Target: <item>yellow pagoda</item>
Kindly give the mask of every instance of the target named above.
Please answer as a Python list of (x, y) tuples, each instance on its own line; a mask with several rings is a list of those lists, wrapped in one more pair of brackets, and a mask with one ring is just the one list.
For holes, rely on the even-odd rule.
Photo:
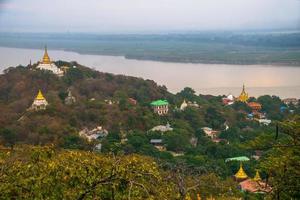
[(42, 61), (38, 63), (37, 69), (43, 70), (50, 71), (58, 76), (62, 76), (64, 75), (64, 71), (59, 68), (52, 62), (51, 61), (47, 51), (47, 47), (45, 45), (44, 57), (43, 55)]
[(50, 58), (47, 51), (47, 47), (45, 47), (45, 50), (44, 55), (42, 60), (42, 64), (50, 64), (51, 63)]
[(41, 91), (40, 89), (38, 92), (38, 93), (31, 106), (29, 109), (30, 110), (45, 110), (48, 104), (47, 100), (46, 100)]
[(244, 180), (248, 178), (248, 176), (245, 172), (242, 166), (242, 162), (240, 165), (240, 167), (237, 173), (234, 175), (237, 180)]
[(238, 98), (238, 102), (239, 101), (246, 103), (247, 102), (249, 98), (248, 93), (246, 93), (245, 89), (245, 85), (243, 85), (243, 88), (241, 93)]
[(254, 179), (253, 177), (254, 182), (255, 181), (261, 181), (262, 180), (258, 171), (257, 169), (256, 172)]

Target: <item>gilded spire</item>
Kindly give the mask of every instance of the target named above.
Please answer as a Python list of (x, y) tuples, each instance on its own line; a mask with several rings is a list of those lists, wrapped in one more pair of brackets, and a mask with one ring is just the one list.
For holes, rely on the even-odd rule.
[(253, 177), (254, 182), (255, 181), (261, 181), (262, 180), (258, 171), (257, 169), (256, 172), (254, 179)]
[(241, 93), (239, 97), (238, 98), (239, 101), (243, 102), (247, 102), (249, 98), (248, 93), (247, 94), (245, 90), (245, 86), (243, 83), (243, 88)]
[(242, 163), (240, 163), (240, 167), (238, 171), (235, 175), (236, 178), (239, 179), (244, 179), (248, 178), (248, 177), (244, 170), (242, 166)]
[(44, 64), (50, 64), (51, 63), (50, 58), (47, 52), (47, 46), (45, 46), (45, 50), (42, 62)]
[(39, 90), (37, 96), (36, 95), (36, 100), (45, 100), (45, 99), (41, 91), (42, 90)]

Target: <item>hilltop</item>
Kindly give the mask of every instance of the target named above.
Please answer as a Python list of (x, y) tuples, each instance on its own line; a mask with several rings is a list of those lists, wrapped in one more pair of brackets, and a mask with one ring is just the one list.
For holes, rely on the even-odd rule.
[[(239, 167), (237, 163), (225, 163), (225, 159), (232, 157), (245, 156), (251, 159), (244, 167), (249, 177), (254, 177), (256, 167), (268, 170), (266, 161), (273, 159), (270, 149), (269, 144), (277, 141), (274, 136), (277, 121), (293, 119), (299, 115), (300, 107), (292, 104), (286, 105), (279, 97), (266, 95), (258, 98), (248, 97), (247, 93), (243, 91), (244, 98), (260, 108), (252, 108), (247, 103), (236, 100), (232, 105), (224, 105), (224, 101), (230, 97), (202, 95), (196, 95), (192, 88), (185, 88), (177, 94), (170, 93), (165, 86), (159, 86), (153, 81), (132, 77), (99, 72), (74, 62), (56, 61), (55, 66), (68, 69), (62, 78), (46, 71), (36, 69), (37, 63), (30, 66), (19, 66), (6, 69), (0, 77), (0, 141), (2, 145), (10, 147), (15, 154), (0, 154), (0, 163), (10, 166), (10, 160), (23, 158), (22, 151), (29, 152), (30, 158), (24, 160), (24, 166), (30, 165), (36, 161), (34, 156), (38, 155), (38, 162), (46, 169), (53, 170), (52, 165), (58, 167), (67, 159), (77, 159), (75, 154), (83, 158), (91, 156), (109, 163), (116, 162), (120, 159), (135, 159), (134, 153), (142, 156), (137, 158), (148, 167), (148, 163), (155, 163), (159, 168), (159, 172), (155, 172), (164, 179), (174, 178), (171, 184), (178, 184), (178, 179), (185, 179), (187, 186), (172, 186), (178, 198), (183, 199), (187, 194), (190, 181), (198, 187), (199, 181), (206, 181), (210, 193), (204, 193), (204, 198), (211, 194), (218, 196), (222, 195), (238, 197), (242, 195), (236, 190), (232, 193), (225, 193), (226, 187), (236, 188), (237, 183), (232, 181), (229, 177), (236, 173)], [(38, 89), (42, 91), (44, 97), (49, 104), (45, 110), (28, 110), (37, 95)], [(100, 137), (91, 140), (83, 135), (91, 130), (102, 131)], [(153, 107), (168, 105), (168, 111), (164, 114), (155, 113)], [(64, 103), (69, 90), (76, 99), (76, 103), (68, 104)], [(265, 125), (258, 120), (261, 115), (271, 121)], [(45, 147), (25, 147), (21, 145), (48, 145)], [(214, 192), (213, 188), (215, 183), (221, 183), (220, 188)], [(285, 136), (280, 135), (278, 141), (287, 142)], [(128, 190), (128, 184), (116, 182), (120, 187), (125, 186)], [(90, 155), (78, 150), (95, 151)], [(23, 165), (11, 166), (18, 171)], [(125, 168), (129, 167), (132, 162), (124, 163)], [(256, 113), (257, 116), (251, 117), (248, 113)], [(120, 157), (106, 158), (112, 154)], [(262, 174), (264, 179), (267, 175), (265, 170)], [(28, 166), (25, 173), (31, 173)], [(124, 179), (121, 169), (120, 179)], [(98, 171), (99, 165), (92, 169)], [(155, 193), (160, 188), (154, 187)], [(18, 175), (21, 181), (25, 178)], [(37, 155), (34, 149), (39, 149)], [(50, 173), (48, 177), (54, 178)], [(179, 170), (179, 174), (173, 173)], [(201, 187), (200, 191), (206, 190)], [(194, 190), (193, 196), (197, 195)], [(93, 161), (86, 159), (89, 163)], [(97, 178), (92, 179), (97, 182)], [(211, 179), (215, 180), (207, 183)], [(39, 188), (44, 193), (45, 191)]]

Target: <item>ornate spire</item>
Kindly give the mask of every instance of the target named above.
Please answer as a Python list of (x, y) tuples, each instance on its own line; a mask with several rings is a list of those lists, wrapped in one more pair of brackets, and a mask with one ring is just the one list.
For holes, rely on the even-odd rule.
[(239, 101), (243, 102), (247, 102), (249, 98), (248, 96), (248, 92), (247, 94), (245, 90), (245, 86), (243, 83), (243, 88), (241, 93), (239, 97), (238, 98)]
[(257, 169), (256, 172), (254, 179), (253, 177), (254, 182), (255, 181), (261, 181), (262, 180), (258, 171)]
[(238, 179), (247, 179), (248, 177), (248, 176), (245, 172), (242, 166), (242, 163), (240, 163), (240, 167), (237, 173), (235, 174), (235, 178)]
[(45, 46), (45, 50), (42, 62), (44, 64), (50, 64), (51, 63), (50, 58), (47, 52), (47, 46)]
[(41, 91), (42, 90), (39, 90), (37, 96), (36, 95), (36, 100), (45, 100), (45, 99)]

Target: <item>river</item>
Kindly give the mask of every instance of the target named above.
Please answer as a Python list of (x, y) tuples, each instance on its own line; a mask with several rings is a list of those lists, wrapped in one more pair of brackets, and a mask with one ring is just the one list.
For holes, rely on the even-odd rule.
[[(49, 55), (52, 60), (76, 61), (81, 64), (99, 71), (108, 72), (116, 74), (121, 74), (139, 77), (156, 81), (159, 85), (165, 85), (169, 91), (175, 93), (181, 90), (185, 87), (192, 87), (197, 93), (206, 94), (219, 95), (228, 94), (239, 95), (243, 84), (245, 84), (246, 89), (250, 96), (258, 96), (266, 94), (272, 95), (276, 95), (282, 98), (293, 97), (300, 98), (300, 67), (261, 65), (232, 65), (210, 64), (174, 63), (153, 61), (133, 60), (127, 59), (121, 56), (82, 55), (74, 52), (70, 52), (59, 50), (48, 50)], [(41, 59), (43, 55), (43, 50), (33, 49), (24, 49), (0, 47), (0, 72), (9, 66), (26, 65), (31, 61), (34, 63)]]

